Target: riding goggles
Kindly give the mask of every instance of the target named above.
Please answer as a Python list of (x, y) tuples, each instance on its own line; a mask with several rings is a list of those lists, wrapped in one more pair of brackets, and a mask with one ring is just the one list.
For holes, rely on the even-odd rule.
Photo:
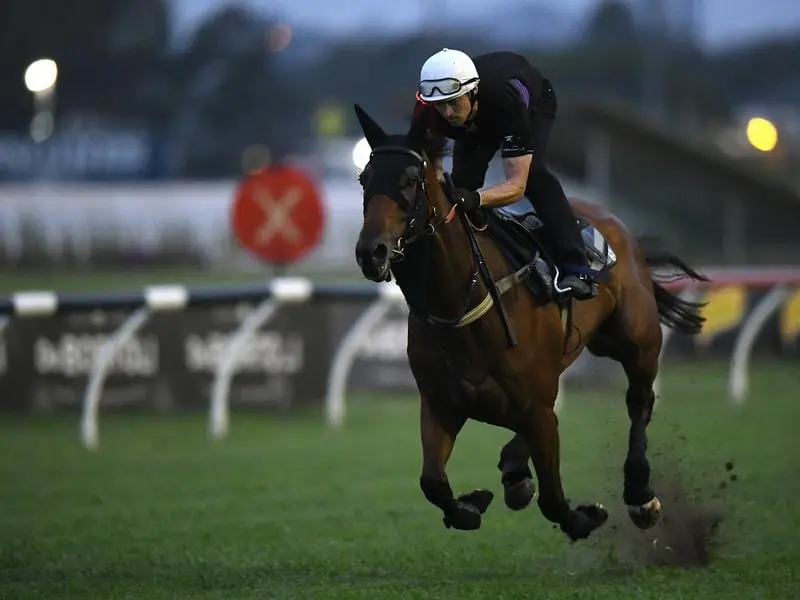
[(424, 80), (419, 83), (418, 90), (421, 96), (425, 97), (430, 96), (437, 92), (442, 95), (449, 95), (456, 94), (465, 86), (476, 81), (475, 78), (462, 82), (454, 78), (444, 78), (446, 79), (428, 80)]

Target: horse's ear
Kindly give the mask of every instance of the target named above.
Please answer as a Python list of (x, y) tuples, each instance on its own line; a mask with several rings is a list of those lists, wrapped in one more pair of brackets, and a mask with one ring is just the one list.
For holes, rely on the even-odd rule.
[(388, 136), (385, 132), (366, 112), (360, 105), (355, 104), (354, 109), (358, 120), (364, 134), (371, 148), (375, 148), (385, 142)]

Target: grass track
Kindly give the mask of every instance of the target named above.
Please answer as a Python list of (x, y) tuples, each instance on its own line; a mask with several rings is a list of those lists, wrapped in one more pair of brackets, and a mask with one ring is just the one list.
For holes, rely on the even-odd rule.
[[(614, 599), (681, 598), (771, 599), (800, 597), (800, 545), (798, 541), (800, 476), (796, 427), (800, 421), (799, 370), (791, 366), (765, 366), (754, 372), (753, 395), (745, 406), (733, 409), (724, 399), (725, 371), (710, 367), (666, 367), (661, 404), (650, 430), (651, 461), (656, 472), (676, 461), (689, 486), (703, 499), (719, 493), (726, 460), (735, 462), (738, 479), (719, 498), (726, 511), (717, 560), (704, 569), (642, 568), (618, 546), (607, 525), (586, 542), (572, 545), (532, 507), (520, 514), (507, 511), (498, 495), (478, 533), (446, 531), (436, 510), (425, 502), (417, 486), (420, 458), (416, 403), (399, 399), (359, 399), (343, 432), (328, 432), (315, 414), (292, 420), (233, 415), (230, 440), (215, 445), (205, 440), (205, 415), (169, 419), (107, 415), (101, 418), (101, 450), (96, 456), (85, 453), (77, 443), (77, 419), (7, 419), (0, 422), (0, 599), (160, 599), (367, 598), (371, 599), (568, 598)], [(572, 501), (601, 501), (631, 531), (621, 500), (621, 468), (628, 431), (622, 394), (571, 394), (561, 420), (563, 485)], [(495, 458), (508, 433), (470, 422), (460, 436), (448, 472), (458, 492), (482, 486), (500, 492)], [(669, 498), (663, 495), (665, 515), (669, 515)]]
[[(29, 270), (17, 272), (10, 271), (2, 274), (0, 278), (0, 294), (7, 295), (19, 290), (52, 290), (63, 293), (91, 293), (111, 291), (118, 292), (135, 292), (150, 284), (181, 284), (195, 286), (250, 284), (269, 280), (275, 275), (266, 267), (262, 273), (242, 271), (227, 271), (185, 267), (167, 268), (155, 268), (147, 267), (126, 269), (99, 269), (69, 272), (61, 270)], [(286, 275), (309, 276), (313, 281), (326, 282), (349, 280), (337, 272), (307, 274), (301, 270)]]

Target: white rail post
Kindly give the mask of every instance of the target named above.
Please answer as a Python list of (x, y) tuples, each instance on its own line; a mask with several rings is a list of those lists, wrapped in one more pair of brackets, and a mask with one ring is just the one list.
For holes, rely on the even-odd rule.
[(81, 442), (86, 449), (96, 450), (99, 440), (98, 427), (99, 415), (99, 407), (103, 386), (117, 353), (128, 343), (145, 324), (153, 311), (179, 310), (186, 306), (188, 299), (187, 290), (181, 286), (165, 285), (146, 287), (143, 298), (143, 306), (131, 313), (99, 350), (94, 358), (86, 390), (82, 401), (81, 432)]
[(328, 378), (325, 404), (326, 412), (326, 418), (328, 425), (339, 428), (343, 423), (346, 411), (346, 386), (348, 376), (365, 337), (369, 334), (373, 327), (383, 319), (390, 309), (404, 300), (402, 292), (395, 282), (379, 284), (378, 291), (378, 298), (370, 305), (368, 309), (357, 318), (336, 350)]
[(12, 294), (11, 303), (14, 307), (15, 316), (21, 318), (42, 317), (51, 316), (56, 313), (58, 306), (58, 297), (54, 292), (46, 291), (23, 291)]
[(85, 448), (89, 450), (95, 450), (98, 445), (98, 418), (99, 404), (103, 386), (115, 357), (121, 348), (130, 341), (147, 321), (150, 315), (150, 310), (146, 307), (142, 307), (133, 312), (102, 346), (94, 357), (88, 382), (82, 404), (81, 433), (81, 440)]
[(212, 386), (210, 414), (209, 419), (209, 436), (215, 440), (221, 440), (227, 436), (229, 429), (229, 398), (232, 379), (237, 367), (240, 356), (254, 335), (275, 313), (282, 304), (306, 302), (313, 294), (313, 285), (309, 280), (302, 278), (276, 278), (271, 283), (267, 298), (252, 312), (244, 319), (227, 344), (223, 358), (217, 366)]
[(778, 284), (756, 305), (742, 326), (736, 339), (730, 366), (729, 381), (729, 394), (734, 404), (740, 405), (744, 402), (749, 390), (749, 363), (753, 346), (765, 324), (772, 314), (782, 306), (790, 296), (791, 292), (790, 288), (782, 284)]

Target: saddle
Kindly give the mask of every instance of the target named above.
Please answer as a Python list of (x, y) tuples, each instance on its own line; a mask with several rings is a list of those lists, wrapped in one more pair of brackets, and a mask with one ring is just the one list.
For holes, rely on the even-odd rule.
[[(522, 213), (513, 212), (505, 208), (497, 209), (481, 209), (477, 215), (470, 214), (470, 221), (478, 228), (485, 231), (498, 246), (515, 271), (528, 266), (530, 275), (524, 280), (526, 286), (537, 299), (545, 302), (558, 299), (553, 282), (558, 269), (557, 265), (549, 258), (549, 254), (539, 238), (539, 232), (545, 226), (533, 210)], [(578, 217), (578, 223), (584, 243), (588, 265), (595, 275), (603, 278), (606, 271), (616, 264), (616, 255), (601, 233), (583, 218)]]

